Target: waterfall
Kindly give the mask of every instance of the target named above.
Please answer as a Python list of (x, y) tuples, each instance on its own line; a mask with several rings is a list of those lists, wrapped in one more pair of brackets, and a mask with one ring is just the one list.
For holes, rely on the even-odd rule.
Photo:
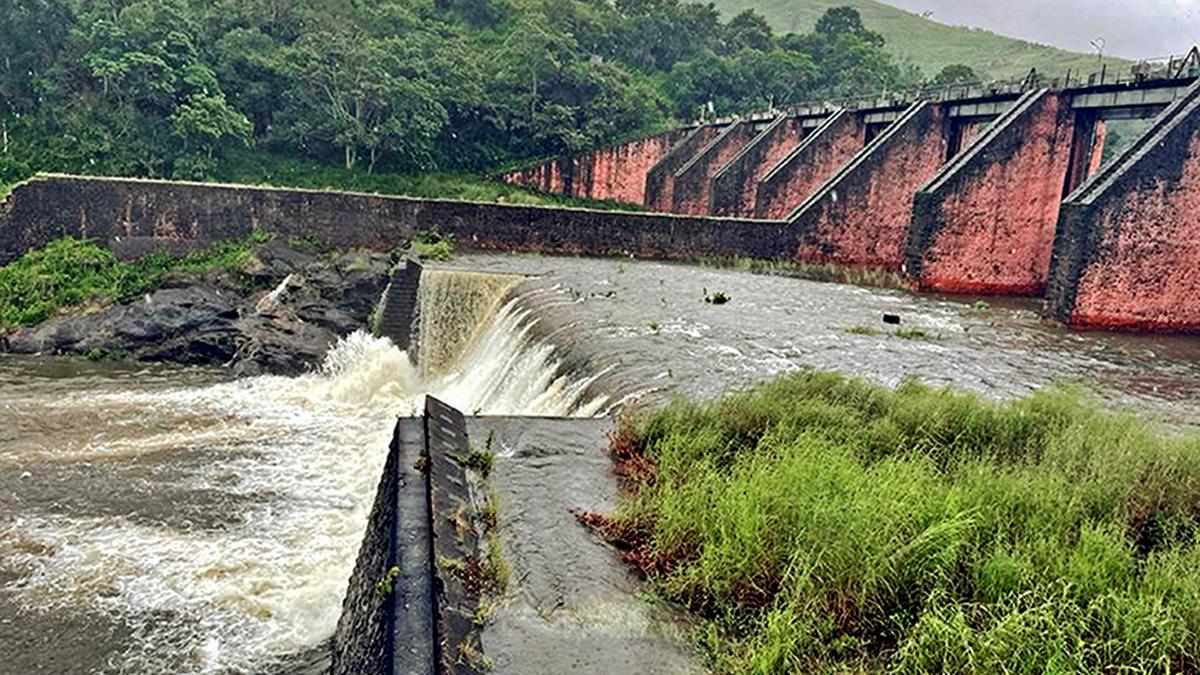
[(429, 378), (445, 373), (455, 365), (479, 335), (489, 317), (493, 316), (508, 293), (522, 280), (522, 276), (465, 271), (426, 269), (421, 276), (416, 314), (416, 348), (415, 361), (424, 377)]
[(569, 302), (554, 287), (518, 276), (427, 269), (418, 300), (415, 361), (388, 340), (357, 331), (331, 348), (320, 370), (298, 377), (263, 376), (196, 385), (149, 386), (143, 378), (113, 381), (102, 392), (89, 388), (48, 391), (37, 403), (39, 415), (50, 420), (82, 414), (120, 422), (82, 431), (72, 443), (26, 443), (25, 457), (62, 466), (91, 466), (101, 459), (145, 456), (147, 463), (173, 471), (172, 485), (214, 523), (181, 526), (153, 519), (155, 508), (143, 519), (107, 516), (104, 512), (23, 514), (0, 527), (0, 560), (16, 560), (28, 574), (4, 588), (33, 612), (88, 611), (129, 624), (132, 635), (120, 658), (123, 667), (145, 673), (256, 672), (280, 655), (312, 649), (333, 633), (397, 415), (418, 413), (425, 394), (433, 394), (471, 415), (595, 416), (620, 400), (621, 388), (602, 359), (587, 352), (577, 326), (560, 309)]

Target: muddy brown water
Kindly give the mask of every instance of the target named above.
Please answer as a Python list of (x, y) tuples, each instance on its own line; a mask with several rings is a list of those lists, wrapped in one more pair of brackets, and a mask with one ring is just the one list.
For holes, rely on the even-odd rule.
[[(0, 359), (0, 673), (320, 672), (393, 424), (426, 388), (462, 397), (481, 382), (461, 373), (434, 388), (421, 381), (402, 354), (386, 343), (363, 337), (341, 351), (335, 371), (296, 378), (263, 377), (231, 382), (221, 370), (100, 363), (68, 359)], [(1073, 333), (1039, 320), (1036, 302), (996, 301), (979, 310), (973, 298), (942, 298), (680, 265), (615, 260), (471, 255), (453, 263), (474, 269), (542, 275), (535, 306), (574, 326), (570, 339), (605, 358), (603, 363), (637, 385), (633, 395), (660, 401), (677, 394), (709, 397), (803, 367), (839, 370), (893, 386), (909, 376), (1005, 399), (1057, 382), (1081, 382), (1109, 402), (1182, 426), (1200, 421), (1200, 339)], [(518, 580), (512, 599), (484, 636), (500, 672), (537, 672), (557, 668), (616, 672), (641, 663), (655, 672), (678, 672), (695, 666), (667, 617), (637, 598), (637, 587), (608, 550), (575, 525), (568, 508), (610, 509), (615, 495), (599, 439), (552, 426), (497, 429), (505, 449), (496, 470), (506, 548)], [(499, 323), (467, 359), (479, 378), (512, 379), (545, 366), (546, 353), (504, 339)], [(505, 414), (556, 409), (527, 392), (546, 380), (529, 376), (529, 387), (507, 389), (503, 401), (461, 401), (468, 409)], [(889, 334), (880, 317), (894, 313), (930, 339), (906, 340)], [(718, 307), (703, 300), (719, 290), (732, 300)], [(623, 649), (615, 661), (599, 658), (603, 650)]]

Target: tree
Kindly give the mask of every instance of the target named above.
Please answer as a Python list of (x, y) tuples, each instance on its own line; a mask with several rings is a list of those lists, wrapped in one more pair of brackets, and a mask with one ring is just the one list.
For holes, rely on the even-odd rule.
[(969, 66), (961, 64), (952, 64), (944, 67), (929, 83), (935, 86), (959, 85), (979, 84), (983, 79)]
[(773, 38), (771, 29), (765, 18), (751, 10), (746, 10), (734, 17), (723, 29), (723, 52), (727, 54), (735, 54), (744, 49), (751, 49), (761, 51), (768, 51), (773, 45)]
[(859, 12), (848, 5), (830, 9), (819, 19), (815, 27), (816, 34), (831, 38), (843, 35), (854, 35), (869, 43), (879, 46), (883, 46), (885, 42), (882, 36), (866, 29)]
[(182, 178), (204, 178), (214, 169), (214, 152), (221, 142), (248, 144), (253, 129), (246, 117), (228, 105), (222, 94), (193, 93), (179, 106), (171, 117), (172, 131), (182, 146), (180, 154), (176, 159), (173, 174)]
[(437, 100), (432, 85), (418, 77), (412, 77), (404, 58), (405, 46), (391, 40), (384, 41), (346, 33), (306, 35), (287, 51), (284, 69), (292, 80), (288, 89), (281, 135), (307, 148), (316, 143), (340, 148), (345, 168), (356, 168), (363, 153), (367, 155), (369, 173), (384, 154), (395, 154), (402, 165), (411, 170), (431, 167), (434, 141), (447, 121), (446, 111)]

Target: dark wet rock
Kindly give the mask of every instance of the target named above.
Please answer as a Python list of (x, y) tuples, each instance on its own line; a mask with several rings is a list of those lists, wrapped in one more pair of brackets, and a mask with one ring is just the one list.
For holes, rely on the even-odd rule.
[(242, 376), (265, 374), (295, 375), (310, 370), (320, 363), (331, 345), (338, 339), (338, 335), (327, 328), (306, 322), (291, 314), (277, 315), (256, 315), (242, 317), (236, 324), (243, 341), (233, 364), (235, 374)]
[[(273, 374), (294, 375), (317, 367), (332, 344), (340, 337), (366, 327), (370, 314), (387, 283), (390, 265), (386, 255), (366, 253), (317, 256), (273, 241), (255, 248), (253, 261), (241, 272), (171, 273), (160, 289), (126, 305), (48, 320), (36, 327), (19, 330), (7, 338), (7, 351), (22, 354), (75, 354), (188, 364), (229, 366), (239, 375)], [(268, 289), (246, 296), (247, 289)]]
[(19, 330), (8, 337), (9, 351), (22, 354), (100, 353), (107, 355), (128, 355), (146, 361), (169, 361), (188, 364), (208, 364), (229, 362), (238, 350), (238, 335), (232, 324), (239, 318), (240, 298), (231, 292), (207, 285), (162, 289), (132, 303), (95, 312), (52, 319), (35, 327)]

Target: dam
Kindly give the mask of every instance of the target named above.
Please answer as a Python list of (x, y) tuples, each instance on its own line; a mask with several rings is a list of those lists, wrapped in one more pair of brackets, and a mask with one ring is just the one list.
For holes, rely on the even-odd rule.
[[(677, 395), (710, 396), (789, 371), (810, 368), (843, 370), (891, 386), (913, 378), (1005, 399), (1057, 382), (1083, 383), (1114, 407), (1130, 408), (1171, 425), (1191, 425), (1199, 416), (1200, 348), (1193, 338), (1074, 333), (1040, 320), (1036, 305), (1021, 301), (983, 307), (961, 300), (667, 263), (474, 253), (458, 257), (451, 268), (429, 266), (418, 292), (413, 360), (387, 339), (356, 332), (335, 345), (318, 371), (292, 378), (267, 375), (231, 380), (224, 370), (12, 356), (0, 357), (3, 452), (0, 458), (0, 638), (19, 647), (9, 667), (82, 664), (95, 672), (323, 672), (398, 417), (420, 416), (427, 393), (465, 412), (472, 444), (494, 434), (501, 534), (515, 589), (479, 638), (497, 673), (561, 667), (570, 653), (577, 672), (610, 672), (613, 654), (626, 653), (661, 672), (691, 672), (697, 657), (672, 634), (670, 612), (638, 600), (636, 584), (617, 556), (575, 522), (570, 510), (605, 511), (615, 504), (617, 489), (605, 452), (605, 416), (623, 403), (665, 401)], [(898, 314), (924, 339), (906, 339), (877, 328), (881, 314)], [(716, 290), (731, 298), (724, 306), (704, 302)]]

